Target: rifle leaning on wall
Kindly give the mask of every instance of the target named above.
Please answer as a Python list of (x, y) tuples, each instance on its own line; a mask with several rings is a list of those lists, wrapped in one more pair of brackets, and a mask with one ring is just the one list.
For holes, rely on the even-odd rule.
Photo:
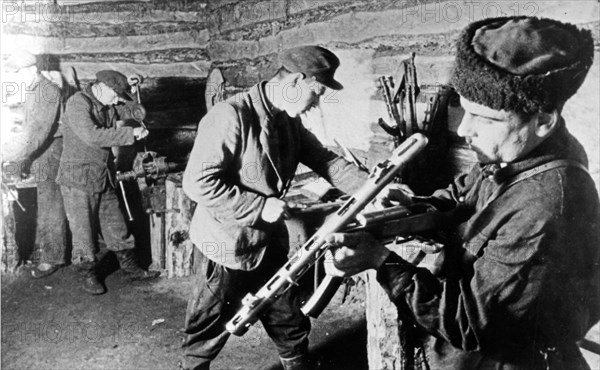
[(415, 53), (411, 53), (411, 57), (402, 61), (402, 74), (397, 89), (392, 78), (383, 76), (379, 78), (379, 85), (382, 90), (389, 117), (392, 121), (392, 125), (387, 124), (383, 119), (379, 119), (378, 124), (390, 135), (394, 138), (394, 142), (397, 147), (402, 142), (408, 137), (415, 133), (421, 131), (417, 121), (416, 104), (420, 89), (417, 80), (416, 68), (414, 63)]
[(266, 284), (255, 294), (249, 293), (242, 301), (242, 307), (226, 325), (227, 330), (236, 335), (243, 335), (258, 319), (261, 313), (272, 304), (272, 302), (293, 285), (297, 285), (300, 278), (310, 267), (324, 255), (329, 246), (325, 241), (326, 236), (341, 231), (348, 225), (355, 221), (356, 217), (375, 197), (387, 184), (391, 183), (405, 165), (412, 159), (427, 145), (428, 140), (423, 134), (415, 134), (408, 138), (394, 151), (389, 159), (377, 165), (370, 175), (366, 183), (338, 209), (336, 213), (331, 215), (324, 224)]

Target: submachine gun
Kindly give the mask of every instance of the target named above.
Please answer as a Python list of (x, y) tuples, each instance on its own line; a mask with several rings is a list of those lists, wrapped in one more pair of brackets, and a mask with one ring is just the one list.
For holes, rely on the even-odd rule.
[[(236, 335), (243, 335), (258, 319), (261, 313), (273, 303), (281, 294), (294, 285), (298, 285), (298, 281), (302, 275), (324, 255), (329, 246), (325, 241), (326, 237), (332, 233), (343, 231), (347, 229), (360, 227), (361, 223), (357, 217), (385, 186), (394, 180), (403, 167), (421, 151), (427, 144), (428, 140), (424, 135), (417, 133), (408, 138), (394, 151), (389, 159), (377, 165), (371, 173), (366, 183), (335, 212), (325, 222), (309, 240), (301, 246), (291, 259), (255, 294), (248, 293), (242, 301), (242, 307), (238, 312), (226, 325), (227, 330)], [(406, 210), (400, 210), (395, 213), (389, 212), (387, 218), (382, 213), (378, 219), (398, 218), (398, 212), (406, 212)], [(336, 291), (339, 286), (340, 281), (324, 281), (330, 285), (328, 290)], [(303, 309), (306, 314), (312, 314)]]

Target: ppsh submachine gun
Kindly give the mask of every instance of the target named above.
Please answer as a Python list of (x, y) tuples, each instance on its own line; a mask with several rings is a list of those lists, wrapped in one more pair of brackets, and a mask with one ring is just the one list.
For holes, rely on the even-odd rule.
[[(325, 222), (309, 240), (301, 246), (290, 260), (255, 294), (248, 293), (242, 302), (242, 307), (238, 312), (226, 325), (227, 330), (236, 335), (243, 335), (258, 319), (261, 313), (267, 308), (285, 291), (298, 283), (300, 277), (324, 255), (329, 246), (325, 241), (326, 237), (332, 233), (343, 231), (348, 227), (357, 227), (361, 224), (357, 217), (360, 213), (376, 196), (386, 185), (393, 181), (404, 166), (412, 159), (427, 145), (428, 140), (423, 134), (415, 134), (408, 138), (394, 151), (389, 159), (377, 165), (371, 173), (366, 183), (335, 212)], [(312, 313), (303, 310), (307, 315)], [(397, 213), (391, 217), (398, 217)], [(338, 283), (337, 279), (332, 283)]]

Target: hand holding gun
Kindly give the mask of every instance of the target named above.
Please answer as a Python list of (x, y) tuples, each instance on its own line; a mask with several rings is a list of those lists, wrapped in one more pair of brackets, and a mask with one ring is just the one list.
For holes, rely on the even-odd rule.
[[(339, 232), (345, 234), (333, 234), (328, 236), (327, 241), (331, 247), (354, 246), (360, 246), (364, 244), (374, 248), (381, 247), (386, 251), (388, 250), (382, 246), (392, 243), (402, 243), (410, 241), (411, 246), (416, 247), (415, 253), (409, 262), (416, 265), (424, 259), (426, 254), (438, 253), (443, 245), (411, 235), (417, 233), (437, 229), (446, 222), (446, 215), (438, 211), (432, 206), (426, 203), (416, 203), (405, 206), (395, 206), (380, 210), (362, 213), (357, 216), (355, 221)], [(331, 262), (336, 260), (328, 249), (325, 259), (325, 265), (327, 274), (311, 297), (301, 309), (304, 314), (313, 318), (317, 318), (329, 303), (343, 282), (345, 278), (372, 267), (368, 262), (373, 258), (376, 258), (376, 249), (363, 251), (368, 256), (354, 266), (345, 266), (350, 268), (343, 273), (334, 267)], [(341, 252), (346, 253), (350, 249), (344, 248)], [(363, 268), (354, 272), (359, 266), (363, 266)], [(350, 252), (350, 256), (354, 256), (354, 252)], [(356, 260), (349, 263), (356, 263)]]

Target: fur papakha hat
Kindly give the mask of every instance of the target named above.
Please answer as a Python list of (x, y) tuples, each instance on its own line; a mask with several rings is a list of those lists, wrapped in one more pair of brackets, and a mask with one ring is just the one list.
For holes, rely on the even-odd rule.
[(530, 114), (541, 112), (549, 113), (560, 108), (581, 86), (593, 61), (594, 47), (590, 30), (579, 29), (575, 26), (550, 19), (531, 17), (501, 17), (486, 19), (472, 23), (463, 30), (458, 39), (456, 59), (451, 82), (461, 96), (471, 101), (493, 109)]

